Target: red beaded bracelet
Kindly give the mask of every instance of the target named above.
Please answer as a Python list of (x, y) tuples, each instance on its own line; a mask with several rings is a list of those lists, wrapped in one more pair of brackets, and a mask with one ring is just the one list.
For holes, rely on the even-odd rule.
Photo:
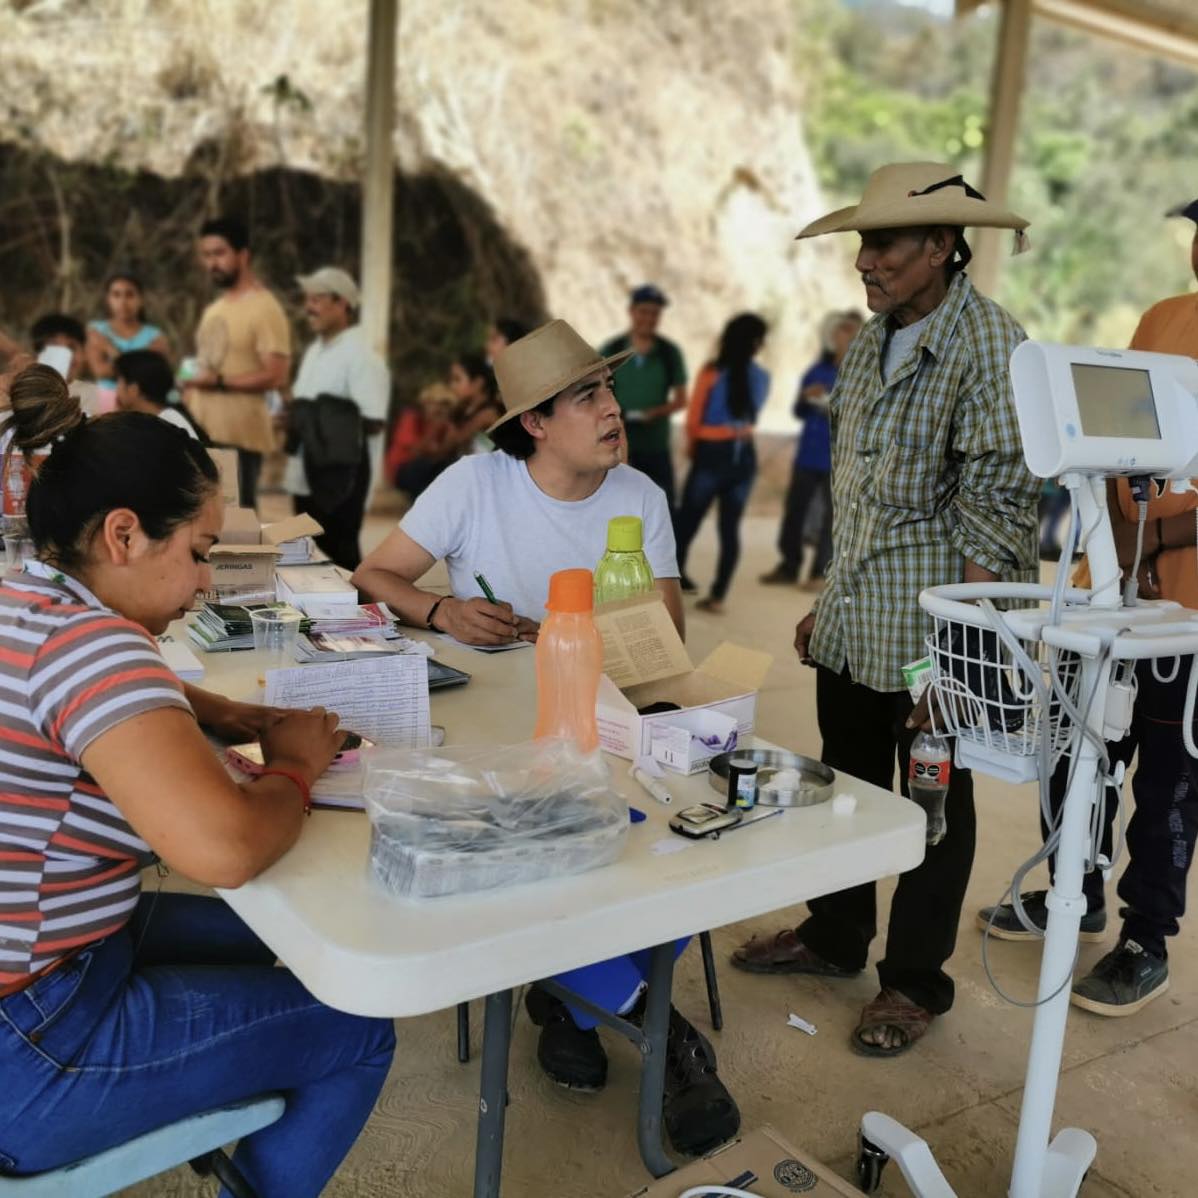
[(259, 772), (258, 777), (277, 776), (287, 779), (294, 783), (301, 793), (303, 804), (303, 811), (304, 815), (310, 815), (312, 810), (312, 800), (310, 787), (304, 778), (295, 771), (279, 768), (267, 768)]

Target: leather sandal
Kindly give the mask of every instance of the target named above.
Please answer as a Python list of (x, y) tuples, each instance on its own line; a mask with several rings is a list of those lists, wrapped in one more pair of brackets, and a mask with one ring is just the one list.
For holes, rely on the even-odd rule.
[(755, 936), (732, 953), (731, 961), (734, 966), (747, 972), (763, 974), (805, 974), (840, 979), (854, 978), (863, 971), (838, 966), (818, 955), (801, 940), (793, 929), (788, 928), (778, 932), (771, 940)]
[[(926, 1034), (935, 1017), (933, 1013), (921, 1007), (896, 990), (884, 988), (878, 996), (864, 1007), (860, 1021), (850, 1038), (851, 1048), (860, 1055), (885, 1058), (898, 1056), (905, 1052)], [(892, 1047), (877, 1045), (863, 1039), (863, 1034), (880, 1028), (897, 1031), (901, 1037), (900, 1043)]]

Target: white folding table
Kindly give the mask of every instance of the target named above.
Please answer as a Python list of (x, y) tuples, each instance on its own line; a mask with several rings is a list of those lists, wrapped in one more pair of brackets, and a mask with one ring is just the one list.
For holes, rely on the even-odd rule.
[[(359, 812), (317, 811), (293, 850), (256, 879), (221, 895), (315, 996), (336, 1009), (368, 1016), (405, 1017), (427, 1014), (479, 996), (487, 998), (474, 1198), (495, 1198), (499, 1194), (513, 988), (578, 967), (653, 946), (646, 1012), (641, 1029), (603, 1013), (605, 1021), (637, 1043), (643, 1055), (638, 1141), (647, 1167), (657, 1177), (675, 1168), (661, 1146), (661, 1114), (674, 940), (913, 868), (923, 859), (925, 819), (920, 808), (894, 794), (841, 774), (836, 789), (858, 800), (852, 815), (835, 815), (830, 803), (787, 811), (783, 816), (669, 853), (661, 850), (680, 842), (666, 826), (670, 810), (714, 797), (704, 774), (669, 778), (675, 808), (660, 806), (627, 777), (627, 763), (610, 758), (616, 786), (648, 819), (632, 826), (625, 855), (608, 867), (576, 876), (475, 895), (407, 902), (385, 894), (368, 875), (369, 825)], [(433, 721), (446, 726), (448, 744), (511, 743), (530, 737), (535, 715), (534, 653), (530, 648), (488, 656), (433, 640), (439, 658), (474, 675), (469, 686), (432, 694)], [(252, 653), (205, 654), (205, 686), (235, 698), (250, 698), (258, 686), (262, 666)]]

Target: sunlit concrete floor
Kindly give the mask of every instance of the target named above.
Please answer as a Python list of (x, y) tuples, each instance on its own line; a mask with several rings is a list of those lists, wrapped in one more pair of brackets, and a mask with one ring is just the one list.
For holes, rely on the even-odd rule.
[[(740, 1103), (745, 1129), (769, 1123), (847, 1177), (850, 1173), (861, 1112), (879, 1108), (926, 1136), (960, 1198), (1000, 1198), (1006, 1196), (1032, 1015), (999, 999), (984, 977), (973, 911), (1001, 896), (1012, 872), (1038, 845), (1034, 791), (977, 778), (980, 842), (952, 971), (957, 983), (957, 1004), (909, 1054), (891, 1061), (863, 1060), (846, 1043), (861, 1006), (877, 991), (873, 972), (848, 982), (747, 977), (725, 964), (730, 949), (753, 932), (769, 933), (802, 917), (800, 908), (714, 932), (727, 1026), (715, 1037), (723, 1077)], [(1114, 1020), (1072, 1012), (1055, 1124), (1085, 1127), (1099, 1138), (1099, 1156), (1082, 1193), (1089, 1198), (1150, 1198), (1198, 1194), (1198, 968), (1190, 960), (1196, 933), (1192, 922), (1172, 944), (1170, 992), (1130, 1019)], [(399, 1047), (391, 1076), (367, 1129), (326, 1192), (333, 1197), (407, 1195), (416, 1198), (454, 1198), (471, 1193), (482, 1005), (474, 1003), (474, 1059), (464, 1067), (456, 1062), (452, 1011), (398, 1023)], [(521, 1012), (513, 1046), (503, 1193), (511, 1198), (622, 1198), (647, 1180), (636, 1150), (634, 1122), (638, 1060), (630, 1044), (606, 1035), (611, 1062), (609, 1086), (600, 1096), (575, 1096), (548, 1083), (535, 1064), (535, 1030)], [(798, 665), (791, 648), (794, 624), (811, 602), (796, 590), (761, 587), (756, 576), (773, 565), (774, 520), (752, 516), (744, 526), (744, 555), (724, 617), (689, 612), (689, 645), (699, 659), (724, 638), (770, 651), (776, 661), (758, 707), (760, 735), (817, 756), (813, 675)], [(989, 959), (1004, 988), (1025, 999), (1034, 996), (1039, 947), (994, 942)], [(678, 1006), (707, 1031), (708, 1019), (698, 954), (691, 950), (679, 963), (676, 994)], [(212, 1192), (183, 1169), (129, 1191), (141, 1195), (188, 1195)], [(696, 544), (691, 571), (701, 584), (711, 576), (715, 537), (709, 522)], [(1111, 920), (1107, 945), (1083, 945), (1080, 966), (1087, 967), (1114, 942), (1118, 920)], [(813, 1038), (785, 1026), (790, 1011), (818, 1026)], [(893, 1166), (881, 1192), (895, 1196), (909, 1193)], [(372, 517), (366, 541), (374, 543), (389, 530), (391, 519)], [(893, 884), (882, 884), (883, 913)]]

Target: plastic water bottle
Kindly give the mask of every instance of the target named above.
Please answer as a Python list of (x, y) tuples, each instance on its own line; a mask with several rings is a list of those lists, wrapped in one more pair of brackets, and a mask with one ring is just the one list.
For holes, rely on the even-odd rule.
[(926, 845), (937, 845), (944, 839), (947, 829), (945, 805), (952, 767), (951, 750), (947, 740), (937, 735), (921, 732), (911, 746), (908, 785), (910, 799), (923, 808), (927, 816)]
[(652, 591), (655, 584), (654, 576), (643, 551), (643, 525), (640, 516), (619, 516), (611, 519), (608, 526), (606, 551), (596, 569), (594, 583), (594, 599), (596, 606), (628, 598)]
[(597, 693), (603, 666), (603, 644), (593, 619), (593, 575), (588, 569), (574, 569), (555, 573), (550, 580), (546, 619), (542, 622), (535, 649), (538, 695), (538, 708), (534, 738), (558, 738), (574, 741), (582, 752), (590, 752), (598, 748), (599, 741), (596, 714)]

